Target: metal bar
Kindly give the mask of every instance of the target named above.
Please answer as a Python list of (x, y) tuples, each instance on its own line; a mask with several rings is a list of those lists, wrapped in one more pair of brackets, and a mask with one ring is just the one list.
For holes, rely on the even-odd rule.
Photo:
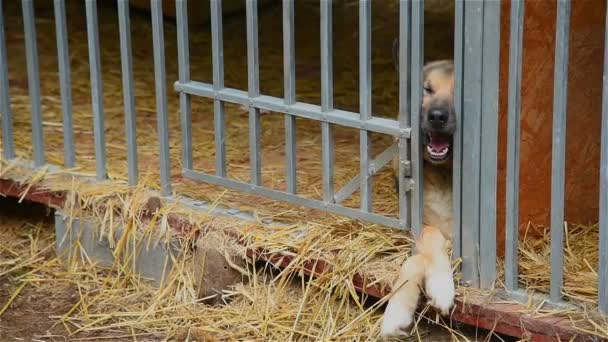
[(182, 171), (184, 177), (224, 187), (251, 194), (268, 197), (273, 199), (311, 208), (341, 215), (355, 219), (362, 220), (387, 227), (395, 228), (399, 228), (399, 220), (378, 214), (363, 212), (357, 209), (350, 208), (335, 204), (313, 199), (302, 197), (277, 190), (267, 188), (262, 186), (254, 185), (201, 172), (186, 169)]
[[(398, 145), (393, 144), (384, 151), (375, 159), (371, 163), (368, 172), (370, 176), (374, 175), (381, 169), (389, 163), (398, 152)], [(333, 203), (339, 204), (351, 196), (359, 187), (361, 178), (359, 173), (358, 175), (354, 177), (334, 195)]]
[[(190, 61), (189, 50), (188, 27), (188, 19), (187, 0), (176, 0), (176, 18), (177, 34), (178, 56), (178, 64), (179, 82), (185, 83), (190, 81)], [(179, 92), (180, 104), (180, 109), (182, 136), (182, 164), (184, 168), (192, 168), (193, 159), (192, 154), (191, 105), (191, 95), (184, 92)]]
[(411, 21), (412, 25), (411, 34), (411, 101), (410, 120), (412, 129), (411, 154), (412, 177), (414, 186), (411, 201), (411, 225), (414, 233), (417, 237), (422, 230), (423, 220), (423, 205), (422, 148), (420, 130), (420, 116), (422, 99), (423, 77), (422, 72), (424, 61), (424, 0), (412, 1), (411, 7), (412, 15)]
[(518, 244), (519, 214), (519, 168), (520, 134), (521, 92), (523, 35), (524, 13), (525, 7), (523, 1), (511, 1), (509, 72), (508, 103), (507, 162), (506, 195), (506, 216), (505, 229), (506, 233), (505, 244), (505, 286), (508, 291), (515, 291), (518, 287)]
[[(258, 42), (258, 25), (257, 0), (247, 0), (246, 5), (247, 30), (248, 72), (248, 91), (249, 99), (260, 96), (259, 81), (259, 65)], [(261, 138), (260, 115), (259, 108), (252, 106), (249, 102), (249, 133), (250, 153), (251, 175), (251, 183), (254, 185), (260, 185), (262, 181), (261, 170), (261, 148), (260, 144)]]
[[(283, 45), (284, 67), (284, 95), (286, 104), (290, 105), (296, 102), (295, 79), (295, 23), (294, 0), (283, 0)], [(292, 115), (285, 115), (286, 165), (286, 184), (287, 192), (295, 194), (297, 190), (296, 161), (296, 117)]]
[(68, 39), (65, 9), (65, 2), (61, 0), (54, 0), (54, 8), (56, 31), (56, 38), (58, 58), (58, 67), (60, 82), (60, 88), (63, 116), (63, 126), (64, 156), (64, 165), (69, 168), (75, 167), (75, 152), (72, 113), (71, 86), (70, 77), (70, 61)]
[(492, 288), (497, 276), (496, 266), (497, 262), (496, 245), (497, 180), (498, 130), (499, 74), (499, 64), (500, 40), (496, 38), (500, 36), (500, 25), (495, 24), (500, 22), (500, 1), (489, 1), (484, 3), (484, 27), (483, 31), (482, 98), (481, 163), (480, 196), (480, 228), (480, 245), (484, 247), (480, 249), (480, 288)]
[(107, 176), (104, 123), (103, 90), (103, 85), (101, 75), (101, 66), (99, 44), (97, 9), (97, 5), (96, 0), (86, 0), (87, 35), (89, 58), (92, 106), (94, 122), (94, 137), (96, 161), (96, 168), (97, 180), (105, 180)]
[(604, 315), (608, 315), (608, 7), (606, 11), (605, 28), (604, 63), (602, 117), (601, 146), (600, 171), (600, 178), (599, 221), (599, 252), (598, 275), (599, 284), (598, 289), (598, 305), (599, 309)]
[[(333, 27), (332, 0), (321, 0), (320, 4), (321, 60), (321, 95), (322, 99), (321, 106), (321, 112), (324, 114), (333, 111)], [(333, 202), (334, 198), (334, 142), (333, 129), (331, 124), (327, 122), (321, 122), (321, 129), (322, 151), (322, 164), (323, 200), (327, 202)]]
[(452, 234), (453, 258), (457, 259), (461, 257), (461, 249), (462, 245), (461, 232), (462, 224), (461, 220), (462, 200), (462, 132), (463, 128), (462, 124), (463, 120), (462, 112), (463, 86), (463, 75), (464, 31), (464, 1), (455, 1), (455, 19), (454, 26), (455, 30), (454, 45), (454, 103), (456, 122), (456, 128), (453, 136), (452, 175), (452, 181), (453, 187), (452, 191), (453, 201), (453, 219)]
[[(210, 4), (211, 6), (211, 20), (212, 42), (213, 76), (213, 87), (216, 91), (224, 88), (224, 72), (223, 45), (222, 0), (212, 0)], [(216, 174), (221, 177), (226, 177), (226, 170), (225, 117), (225, 112), (224, 103), (220, 100), (214, 98), (214, 123)]]
[(482, 98), (482, 83), (483, 11), (484, 2), (473, 1), (465, 2), (464, 9), (466, 19), (464, 23), (464, 61), (463, 92), (462, 112), (467, 114), (462, 116), (463, 121), (462, 144), (462, 198), (467, 200), (462, 201), (462, 231), (461, 236), (462, 240), (462, 266), (463, 280), (468, 284), (474, 287), (479, 287), (479, 276), (480, 262), (479, 258), (480, 220), (480, 185), (481, 169), (480, 158), (481, 150)]
[(569, 32), (570, 18), (570, 1), (559, 0), (557, 5), (556, 40), (555, 55), (553, 132), (552, 139), (552, 167), (551, 190), (551, 271), (550, 298), (554, 303), (561, 300), (561, 290), (563, 283), (563, 261), (564, 213), (565, 169), (566, 123), (567, 101)]
[[(360, 115), (362, 122), (372, 118), (372, 93), (371, 38), (371, 0), (360, 0), (359, 5), (359, 85), (360, 107)], [(360, 188), (360, 207), (363, 212), (372, 212), (372, 178), (368, 171), (371, 161), (371, 132), (361, 129), (360, 132), (360, 175), (361, 179)]]
[(125, 116), (125, 131), (127, 143), (128, 181), (129, 186), (135, 186), (138, 182), (138, 159), (137, 150), (136, 117), (134, 90), (134, 84), (132, 68), (132, 54), (130, 25), (129, 0), (118, 0), (118, 9), (120, 38), (121, 64), (123, 93), (123, 97)]
[[(410, 115), (409, 116), (411, 105), (410, 94), (410, 54), (411, 14), (411, 2), (407, 0), (401, 0), (400, 3), (398, 69), (399, 77), (399, 127), (403, 129), (409, 128), (411, 124)], [(398, 194), (399, 200), (399, 214), (402, 228), (411, 227), (411, 217), (410, 213), (411, 209), (411, 184), (407, 184), (411, 179), (411, 169), (410, 154), (411, 145), (409, 140), (404, 138), (399, 138), (398, 142), (399, 152)]]
[(153, 41), (154, 51), (154, 63), (156, 98), (157, 114), (157, 126), (159, 138), (160, 158), (160, 170), (161, 192), (162, 197), (171, 195), (171, 173), (169, 141), (168, 112), (165, 69), (165, 52), (162, 5), (161, 0), (151, 0)]
[(410, 138), (411, 132), (411, 128), (399, 128), (398, 122), (394, 120), (376, 117), (366, 121), (361, 120), (357, 113), (335, 109), (324, 113), (321, 106), (298, 102), (292, 105), (286, 105), (283, 100), (285, 99), (262, 95), (256, 97), (250, 98), (247, 92), (241, 90), (230, 88), (226, 88), (220, 91), (214, 91), (211, 85), (195, 81), (184, 83), (176, 82), (174, 86), (176, 91), (187, 93), (191, 95), (217, 99), (227, 102), (235, 103), (276, 112), (286, 113), (308, 119), (340, 125), (394, 136), (404, 138)]
[(26, 57), (27, 63), (28, 84), (32, 113), (32, 129), (34, 153), (34, 162), (36, 167), (44, 166), (45, 162), (43, 130), (40, 85), (39, 73), (38, 52), (37, 47), (34, 8), (32, 0), (22, 0), (23, 19), (25, 38)]
[(5, 41), (2, 2), (2, 0), (0, 0), (0, 105), (2, 133), (2, 157), (7, 160), (15, 158), (12, 115), (10, 105), (9, 85), (8, 74), (8, 64), (7, 51)]

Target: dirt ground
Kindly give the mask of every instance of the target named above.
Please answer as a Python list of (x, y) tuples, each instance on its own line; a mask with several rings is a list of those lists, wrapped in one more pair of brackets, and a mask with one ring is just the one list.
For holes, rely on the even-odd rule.
[[(66, 324), (62, 317), (69, 316), (82, 297), (82, 292), (96, 293), (88, 284), (75, 282), (73, 277), (68, 277), (66, 271), (59, 263), (54, 250), (53, 214), (45, 207), (28, 204), (18, 204), (14, 199), (0, 198), (0, 341), (61, 341), (110, 340), (114, 341), (129, 340), (146, 341), (163, 340), (167, 337), (157, 334), (151, 334), (130, 328), (107, 329), (90, 332), (78, 332), (74, 325)], [(455, 338), (445, 329), (426, 324), (419, 326), (422, 341), (451, 341)], [(459, 332), (471, 341), (486, 340), (506, 340), (494, 335), (487, 339), (487, 332), (475, 331), (474, 328), (462, 326)], [(202, 339), (187, 328), (188, 333), (173, 334), (172, 340), (219, 340), (207, 334)], [(27, 277), (33, 273), (38, 273), (37, 277)], [(407, 340), (419, 340), (414, 335)]]

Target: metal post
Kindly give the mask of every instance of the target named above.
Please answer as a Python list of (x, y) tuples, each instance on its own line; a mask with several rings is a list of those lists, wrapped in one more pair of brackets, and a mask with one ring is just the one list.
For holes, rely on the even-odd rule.
[[(247, 0), (246, 5), (247, 29), (248, 70), (248, 81), (249, 99), (260, 96), (259, 81), (259, 64), (258, 41), (258, 23), (257, 0)], [(260, 144), (261, 138), (260, 115), (259, 108), (250, 104), (249, 111), (249, 134), (250, 152), (251, 174), (251, 183), (255, 185), (261, 185), (262, 181), (261, 172), (261, 149)]]
[(524, 11), (525, 7), (523, 1), (518, 0), (511, 3), (510, 40), (509, 73), (508, 98), (508, 117), (507, 150), (506, 205), (506, 216), (505, 229), (506, 233), (505, 244), (505, 286), (510, 292), (518, 289), (518, 257), (519, 201), (519, 168), (520, 134), (521, 88)]
[(420, 116), (422, 96), (423, 80), (422, 70), (424, 63), (424, 0), (412, 1), (411, 8), (412, 13), (411, 46), (410, 50), (411, 54), (411, 102), (410, 119), (412, 130), (411, 148), (412, 170), (412, 178), (414, 183), (413, 192), (411, 196), (411, 203), (412, 207), (411, 214), (412, 228), (415, 235), (417, 236), (422, 232), (423, 218), (423, 181), (422, 148), (420, 130)]
[[(295, 79), (295, 30), (294, 26), (295, 22), (294, 4), (294, 0), (283, 0), (283, 45), (284, 67), (284, 96), (286, 105), (290, 105), (296, 102)], [(286, 166), (286, 188), (289, 193), (295, 194), (297, 190), (296, 157), (296, 116), (285, 114)]]
[(128, 0), (118, 0), (118, 7), (119, 24), (120, 36), (121, 62), (123, 96), (125, 115), (125, 131), (127, 143), (128, 181), (129, 186), (135, 186), (138, 182), (138, 169), (136, 123), (136, 117), (134, 93), (134, 85), (132, 67), (132, 57), (131, 38), (130, 23), (129, 4)]
[(64, 165), (70, 169), (75, 166), (75, 152), (72, 115), (71, 84), (70, 79), (70, 61), (67, 30), (65, 8), (65, 2), (61, 0), (54, 0), (54, 7), (58, 61), (58, 67), (60, 82), (60, 88), (63, 116), (64, 159)]
[[(600, 178), (599, 221), (599, 253), (598, 276), (599, 283), (598, 290), (598, 297), (599, 309), (604, 315), (608, 315), (608, 31), (605, 32), (604, 59), (603, 92), (602, 115), (601, 148), (600, 173)], [(605, 28), (608, 30), (608, 10), (607, 7)]]
[[(321, 24), (320, 30), (321, 34), (321, 93), (322, 99), (321, 110), (324, 114), (333, 110), (333, 27), (332, 0), (321, 0), (320, 6)], [(332, 203), (334, 199), (334, 148), (333, 129), (331, 124), (322, 120), (321, 125), (322, 153), (323, 201)]]
[(171, 173), (169, 141), (168, 114), (166, 88), (165, 65), (165, 53), (162, 5), (161, 0), (151, 0), (153, 38), (154, 52), (155, 85), (156, 93), (157, 123), (159, 139), (160, 157), (160, 169), (161, 191), (161, 196), (169, 196), (171, 193)]
[[(190, 69), (189, 46), (188, 31), (187, 0), (176, 0), (176, 16), (177, 32), (178, 54), (179, 83), (185, 83), (190, 81)], [(191, 120), (191, 99), (190, 95), (184, 92), (179, 92), (180, 102), (180, 108), (182, 135), (182, 163), (184, 169), (192, 169), (192, 143)]]
[[(211, 0), (211, 18), (212, 40), (213, 76), (213, 82), (214, 90), (220, 90), (224, 88), (224, 72), (223, 49), (223, 35), (222, 12), (222, 0)], [(214, 99), (214, 122), (215, 144), (216, 174), (221, 177), (226, 177), (226, 157), (225, 134), (225, 115), (224, 102), (218, 99)]]
[(28, 81), (28, 86), (32, 111), (32, 127), (34, 154), (34, 163), (36, 167), (44, 166), (45, 162), (43, 130), (40, 85), (38, 55), (36, 39), (35, 16), (33, 2), (32, 0), (22, 0), (22, 6), (26, 53)]
[[(400, 7), (399, 32), (399, 49), (398, 62), (399, 84), (399, 126), (404, 129), (409, 128), (411, 124), (410, 113), (411, 104), (410, 97), (410, 51), (409, 47), (410, 43), (411, 17), (411, 2), (407, 0), (400, 0)], [(405, 183), (411, 181), (411, 168), (410, 153), (411, 145), (409, 139), (399, 138), (398, 142), (399, 150), (399, 168), (398, 179), (399, 213), (402, 229), (412, 226), (410, 214), (411, 204), (411, 184)]]
[(552, 155), (551, 202), (551, 274), (550, 297), (551, 301), (556, 302), (561, 300), (561, 290), (563, 283), (563, 256), (564, 220), (565, 163), (566, 129), (567, 97), (569, 42), (570, 8), (570, 0), (558, 0), (557, 10), (554, 87)]
[[(372, 86), (371, 43), (371, 0), (360, 0), (359, 5), (359, 75), (360, 117), (363, 122), (372, 118)], [(363, 212), (372, 212), (372, 178), (369, 173), (370, 165), (372, 159), (371, 152), (371, 132), (361, 128), (360, 133), (360, 172), (361, 176), (360, 191), (360, 207)]]
[(12, 115), (10, 105), (9, 85), (8, 74), (8, 66), (7, 51), (5, 41), (2, 0), (0, 0), (0, 105), (2, 132), (2, 157), (7, 160), (15, 158), (14, 145)]
[(452, 157), (453, 161), (452, 173), (453, 195), (453, 225), (452, 232), (453, 258), (460, 258), (462, 254), (461, 249), (462, 241), (461, 237), (462, 227), (462, 157), (463, 107), (463, 75), (464, 53), (464, 1), (455, 1), (455, 23), (454, 52), (454, 105), (456, 120), (456, 129), (453, 138), (453, 153)]

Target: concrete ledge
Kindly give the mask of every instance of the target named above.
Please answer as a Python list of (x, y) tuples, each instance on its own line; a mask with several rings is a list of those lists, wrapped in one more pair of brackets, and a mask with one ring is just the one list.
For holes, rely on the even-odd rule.
[[(83, 219), (70, 217), (60, 210), (56, 210), (55, 217), (56, 251), (62, 261), (67, 263), (74, 259), (80, 261), (90, 261), (106, 267), (111, 267), (116, 261), (116, 250), (110, 243), (108, 236), (101, 236), (98, 222), (94, 219), (90, 218)], [(126, 236), (127, 240), (119, 257), (123, 267), (133, 267), (132, 271), (149, 280), (157, 287), (161, 286), (163, 281), (168, 275), (172, 268), (174, 259), (179, 256), (180, 249), (177, 242), (149, 242), (147, 237), (142, 237), (140, 233), (132, 236)], [(114, 241), (119, 242), (124, 237), (124, 229), (121, 227), (114, 232)]]

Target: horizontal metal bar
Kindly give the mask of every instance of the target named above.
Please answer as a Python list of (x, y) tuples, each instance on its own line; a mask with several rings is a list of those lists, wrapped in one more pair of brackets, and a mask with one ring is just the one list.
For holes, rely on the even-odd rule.
[(10, 105), (7, 53), (5, 39), (3, 16), (2, 1), (0, 0), (0, 110), (2, 117), (1, 125), (2, 131), (2, 157), (7, 160), (15, 158), (14, 148), (13, 127), (12, 115)]
[(44, 138), (43, 133), (41, 98), (39, 72), (39, 68), (37, 44), (35, 21), (34, 6), (32, 0), (22, 0), (23, 20), (25, 39), (28, 85), (32, 114), (32, 130), (35, 165), (39, 167), (45, 164)]
[(564, 237), (564, 210), (565, 188), (565, 164), (566, 142), (567, 102), (569, 46), (570, 1), (558, 0), (557, 10), (554, 79), (554, 105), (552, 143), (552, 166), (551, 189), (551, 270), (550, 297), (553, 302), (557, 302), (562, 298), (564, 247), (563, 243)]
[(511, 3), (510, 40), (509, 73), (508, 99), (507, 168), (506, 191), (506, 220), (505, 227), (506, 233), (505, 244), (505, 285), (508, 291), (512, 291), (518, 289), (518, 265), (519, 193), (519, 166), (520, 132), (521, 92), (522, 62), (523, 33), (524, 23), (524, 5), (523, 1), (518, 0)]
[(262, 95), (250, 98), (246, 91), (230, 88), (226, 88), (215, 92), (210, 84), (194, 81), (185, 83), (176, 82), (174, 86), (176, 91), (185, 93), (196, 96), (200, 96), (245, 105), (276, 112), (284, 113), (308, 119), (335, 124), (347, 127), (362, 129), (373, 132), (381, 133), (403, 138), (410, 138), (411, 128), (400, 128), (398, 122), (394, 120), (376, 117), (366, 121), (362, 121), (357, 113), (340, 110), (333, 110), (329, 112), (323, 112), (320, 106), (305, 103), (297, 102), (291, 105), (286, 105), (284, 99)]
[(134, 91), (134, 84), (132, 66), (132, 56), (131, 31), (128, 0), (118, 0), (119, 27), (121, 58), (121, 65), (123, 92), (123, 97), (125, 116), (125, 132), (127, 139), (128, 185), (135, 186), (138, 182), (138, 159), (137, 150), (136, 117)]
[[(376, 159), (372, 160), (369, 166), (368, 173), (370, 178), (374, 175), (390, 162), (393, 158), (398, 152), (398, 148), (397, 144), (393, 144), (380, 154)], [(361, 176), (359, 173), (358, 175), (354, 177), (334, 195), (334, 201), (337, 205), (342, 202), (351, 196), (355, 191), (359, 189)]]
[(185, 169), (183, 172), (184, 177), (199, 181), (216, 185), (255, 195), (263, 196), (297, 205), (345, 216), (355, 219), (377, 224), (388, 227), (395, 228), (400, 228), (398, 219), (392, 218), (377, 214), (363, 212), (357, 209), (350, 208), (335, 204), (313, 199), (302, 197), (277, 190), (271, 189), (261, 186), (250, 184), (192, 170)]
[(67, 28), (65, 8), (65, 1), (61, 0), (54, 0), (54, 9), (56, 29), (56, 38), (58, 57), (58, 67), (60, 82), (60, 89), (63, 117), (62, 123), (64, 143), (64, 165), (68, 168), (73, 168), (75, 165), (75, 152), (72, 115), (71, 83), (70, 80), (70, 60)]

